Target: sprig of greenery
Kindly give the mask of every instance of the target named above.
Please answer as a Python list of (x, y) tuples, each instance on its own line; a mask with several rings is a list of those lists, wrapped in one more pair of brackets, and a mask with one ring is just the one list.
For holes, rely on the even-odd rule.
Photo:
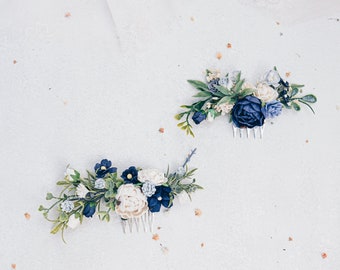
[(279, 94), (279, 101), (288, 109), (292, 109), (292, 108), (297, 111), (300, 111), (301, 109), (300, 105), (297, 103), (301, 103), (305, 105), (315, 114), (314, 110), (313, 109), (310, 104), (316, 103), (317, 99), (315, 95), (311, 94), (310, 94), (303, 96), (296, 96), (297, 94), (302, 92), (302, 87), (303, 89), (304, 85), (292, 84), (290, 86), (288, 82), (284, 82), (283, 81), (277, 89), (277, 90)]
[[(204, 188), (194, 182), (196, 182), (197, 181), (193, 177), (194, 174), (197, 169), (197, 168), (189, 170), (187, 165), (186, 167), (185, 165), (185, 173), (181, 175), (182, 174), (174, 173), (167, 173), (166, 176), (168, 180), (167, 184), (171, 187), (173, 195), (175, 196), (179, 194), (184, 191), (184, 193), (185, 191), (191, 200), (191, 198), (190, 193), (194, 192), (199, 189), (203, 189)], [(185, 180), (188, 180), (189, 178), (190, 182), (186, 183), (182, 182)]]
[[(67, 175), (61, 180), (57, 182), (58, 186), (64, 187), (58, 197), (49, 192), (46, 196), (46, 200), (55, 200), (55, 202), (49, 207), (40, 206), (38, 210), (42, 212), (45, 219), (53, 223), (54, 225), (51, 230), (52, 235), (61, 231), (63, 240), (65, 243), (64, 235), (64, 231), (68, 226), (68, 221), (72, 215), (82, 223), (84, 217), (83, 212), (86, 203), (90, 203), (91, 202), (96, 204), (96, 209), (100, 219), (108, 221), (110, 220), (110, 211), (115, 209), (115, 196), (120, 185), (122, 185), (124, 181), (117, 177), (117, 173), (108, 174), (104, 178), (106, 184), (105, 188), (99, 190), (94, 187), (94, 183), (97, 178), (93, 173), (87, 171), (88, 176), (83, 179), (78, 171), (74, 170), (74, 175)], [(60, 204), (66, 201), (71, 201), (74, 203), (74, 207), (72, 211), (68, 213), (61, 211)], [(82, 184), (89, 190), (84, 199), (74, 193), (79, 184)], [(57, 208), (58, 216), (54, 219), (50, 219), (50, 211), (55, 208)], [(102, 198), (105, 201), (107, 209), (105, 211), (101, 211), (101, 202)]]
[[(234, 85), (229, 89), (226, 87), (218, 85), (214, 85), (217, 91), (213, 92), (209, 91), (208, 85), (206, 83), (196, 80), (188, 80), (188, 83), (198, 90), (199, 92), (192, 97), (204, 99), (194, 103), (191, 105), (183, 105), (179, 107), (187, 110), (176, 115), (175, 114), (175, 119), (179, 121), (183, 118), (185, 120), (177, 124), (178, 127), (185, 131), (187, 135), (195, 136), (192, 130), (192, 126), (189, 119), (192, 114), (199, 111), (204, 112), (206, 115), (209, 111), (203, 109), (204, 105), (208, 103), (212, 106), (217, 105), (221, 105), (225, 103), (234, 104), (238, 100), (243, 98), (248, 95), (252, 94), (255, 90), (248, 88), (243, 89), (243, 85), (245, 80), (241, 78), (241, 72), (239, 72), (235, 79)], [(213, 110), (211, 110), (215, 117), (222, 115)], [(211, 71), (207, 70), (207, 75), (211, 74)]]

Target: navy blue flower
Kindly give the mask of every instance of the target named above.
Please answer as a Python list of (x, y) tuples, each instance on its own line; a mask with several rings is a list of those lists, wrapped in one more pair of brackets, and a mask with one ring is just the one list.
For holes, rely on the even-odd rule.
[(231, 112), (232, 120), (236, 127), (241, 128), (245, 127), (252, 128), (256, 126), (262, 126), (264, 123), (265, 116), (262, 112), (261, 100), (256, 97), (252, 96), (246, 96), (236, 102)]
[(98, 178), (103, 178), (106, 174), (111, 173), (115, 173), (117, 170), (117, 168), (113, 167), (111, 167), (112, 165), (111, 161), (110, 161), (106, 159), (102, 159), (100, 163), (96, 163), (94, 169)]
[(271, 101), (273, 102), (266, 103), (264, 107), (262, 107), (262, 113), (264, 114), (265, 118), (273, 118), (280, 115), (282, 111), (282, 106), (281, 102), (277, 101)]
[(207, 116), (204, 112), (200, 111), (197, 111), (193, 114), (192, 119), (196, 125), (200, 124), (201, 122), (205, 120)]
[(215, 87), (215, 85), (219, 85), (219, 80), (221, 79), (217, 78), (214, 78), (216, 79), (212, 79), (208, 84), (208, 88), (210, 92), (215, 93), (218, 91)]
[(96, 203), (94, 202), (90, 202), (86, 204), (83, 210), (83, 215), (87, 217), (87, 218), (92, 217), (96, 210)]
[(172, 206), (172, 201), (171, 203), (172, 197), (171, 192), (171, 188), (166, 186), (156, 186), (156, 192), (150, 197), (148, 197), (148, 206), (150, 211), (153, 212), (159, 212), (162, 205), (167, 208), (173, 207)]
[(125, 184), (126, 184), (130, 183), (135, 184), (139, 182), (138, 179), (138, 170), (133, 166), (131, 166), (123, 172), (121, 176), (124, 180)]

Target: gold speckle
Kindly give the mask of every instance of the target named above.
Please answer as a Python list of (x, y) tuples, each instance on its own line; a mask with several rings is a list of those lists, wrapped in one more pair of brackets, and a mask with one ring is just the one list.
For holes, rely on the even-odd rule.
[(63, 103), (65, 106), (69, 103), (68, 102), (67, 100), (64, 100)]
[(231, 43), (227, 43), (227, 47), (228, 49), (232, 48), (232, 44)]
[(164, 128), (159, 128), (159, 130), (157, 130), (161, 133), (164, 133), (165, 129), (164, 131)]
[(336, 110), (340, 111), (338, 110), (340, 110), (340, 106), (338, 105), (336, 105)]
[(157, 234), (153, 234), (152, 239), (156, 241), (160, 239), (159, 235)]
[(16, 269), (16, 264), (11, 264), (11, 268), (14, 269)]
[(205, 246), (205, 243), (202, 242), (200, 245), (202, 248)]
[(156, 228), (159, 230), (162, 228), (159, 226)]
[(17, 60), (13, 60), (13, 64), (16, 64), (17, 62)]
[(294, 238), (290, 237), (289, 236), (288, 241), (293, 241), (293, 239)]
[(202, 215), (202, 211), (200, 209), (196, 208), (195, 211), (195, 216), (201, 216)]
[(71, 17), (71, 13), (70, 12), (66, 12), (64, 16), (65, 16), (65, 18)]
[(307, 138), (305, 142), (308, 143), (309, 143), (309, 140)]
[(285, 74), (287, 78), (290, 77), (291, 73), (292, 72), (286, 72)]
[(195, 20), (196, 19), (192, 16), (191, 15), (190, 19), (193, 23)]
[(26, 212), (24, 215), (27, 220), (28, 220), (32, 217), (31, 216), (30, 214)]
[(276, 21), (276, 25), (280, 25), (280, 22)]
[(323, 252), (322, 254), (321, 252), (321, 257), (324, 259), (328, 258), (327, 257), (327, 253)]
[(222, 53), (218, 52), (217, 54), (216, 52), (216, 57), (219, 61), (222, 57)]

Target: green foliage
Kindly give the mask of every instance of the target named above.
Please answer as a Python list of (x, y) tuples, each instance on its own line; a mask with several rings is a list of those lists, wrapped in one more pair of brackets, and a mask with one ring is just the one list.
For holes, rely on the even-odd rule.
[[(185, 168), (185, 172), (182, 176), (176, 173), (171, 173), (167, 172), (166, 176), (168, 180), (167, 184), (171, 187), (173, 196), (175, 196), (179, 194), (183, 191), (187, 193), (190, 199), (191, 199), (190, 194), (194, 192), (199, 189), (203, 189), (201, 186), (196, 184), (196, 180), (192, 179), (194, 174), (197, 169), (188, 170), (188, 169), (187, 165)], [(182, 181), (190, 179), (191, 181), (185, 183)]]

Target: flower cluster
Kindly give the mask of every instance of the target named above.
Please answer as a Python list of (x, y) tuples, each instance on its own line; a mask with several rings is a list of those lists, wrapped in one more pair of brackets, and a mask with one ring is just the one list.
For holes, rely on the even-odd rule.
[[(182, 192), (186, 192), (190, 197), (190, 193), (203, 187), (197, 185), (192, 177), (195, 170), (188, 170), (187, 163), (196, 150), (194, 150), (189, 156), (183, 165), (173, 173), (164, 173), (156, 169), (143, 169), (132, 166), (123, 171), (119, 177), (117, 172), (117, 168), (113, 167), (111, 161), (104, 159), (99, 163), (95, 164), (93, 172), (87, 171), (87, 177), (82, 177), (79, 172), (68, 167), (62, 180), (57, 182), (57, 186), (63, 186), (63, 190), (57, 197), (51, 193), (47, 193), (46, 200), (56, 200), (50, 207), (39, 206), (39, 211), (42, 211), (45, 218), (55, 224), (51, 232), (54, 234), (68, 227), (74, 228), (82, 222), (84, 217), (90, 218), (97, 214), (101, 220), (110, 221), (110, 212), (115, 212), (123, 220), (140, 217), (149, 211), (153, 213), (160, 211), (162, 206), (166, 208), (172, 208), (174, 197)], [(57, 208), (58, 215), (56, 219), (49, 219), (50, 210)], [(181, 181), (186, 180), (185, 183)]]
[(189, 120), (190, 116), (193, 122), (197, 125), (206, 120), (209, 122), (213, 121), (217, 116), (230, 115), (230, 121), (238, 128), (251, 128), (264, 125), (266, 119), (276, 117), (281, 114), (283, 107), (290, 109), (300, 110), (300, 104), (306, 105), (314, 112), (310, 104), (314, 103), (318, 100), (314, 95), (310, 94), (303, 96), (297, 96), (297, 94), (302, 92), (303, 85), (293, 84), (283, 80), (274, 66), (274, 69), (267, 72), (256, 85), (241, 79), (241, 72), (237, 71), (227, 74), (223, 78), (219, 72), (206, 70), (206, 83), (195, 80), (189, 80), (187, 81), (199, 91), (194, 97), (200, 98), (200, 100), (190, 105), (183, 105), (180, 107), (187, 110), (176, 115), (177, 120), (185, 119), (177, 125), (188, 134), (194, 136), (192, 126)]

